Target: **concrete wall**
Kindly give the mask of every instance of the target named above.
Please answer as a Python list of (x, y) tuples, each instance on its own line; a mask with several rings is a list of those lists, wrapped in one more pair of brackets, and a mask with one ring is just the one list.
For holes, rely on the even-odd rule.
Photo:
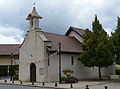
[(71, 36), (75, 37), (78, 41), (83, 42), (83, 38), (77, 33), (75, 31), (71, 31), (69, 35), (70, 36)]
[[(19, 72), (19, 79), (23, 81), (30, 81), (30, 67), (30, 63), (33, 63), (36, 65), (36, 80), (37, 82), (41, 82), (45, 81), (45, 72), (44, 75), (40, 75), (40, 68), (44, 68), (45, 71), (44, 64), (44, 62), (41, 62), (42, 63), (38, 62), (43, 60), (44, 61), (45, 57), (44, 56), (44, 43), (43, 41), (39, 36), (40, 31), (38, 31), (39, 29), (37, 30), (30, 30), (26, 39), (22, 45), (20, 49), (20, 57), (19, 61), (20, 59)], [(25, 62), (29, 63), (29, 64), (24, 64), (21, 62)]]
[[(11, 56), (0, 56), (0, 65), (11, 65)], [(12, 60), (13, 66), (15, 64), (15, 60), (18, 60), (18, 56), (14, 56), (13, 61)]]
[[(63, 77), (64, 76), (65, 76), (63, 72), (62, 71), (66, 69), (70, 69), (74, 71), (73, 75), (71, 76), (74, 76), (78, 78), (79, 79), (89, 79), (98, 78), (98, 69), (97, 67), (93, 68), (89, 68), (84, 66), (78, 59), (77, 61), (77, 56), (79, 55), (73, 54), (63, 54), (61, 55), (62, 65), (61, 63), (62, 67), (61, 66), (62, 70), (61, 72)], [(59, 71), (59, 69), (58, 65), (59, 67), (58, 55), (54, 56), (52, 56), (50, 60), (50, 64), (49, 69), (50, 69), (49, 71), (50, 75), (48, 76), (50, 76), (50, 80), (51, 82), (56, 81), (60, 80), (59, 79), (59, 73), (58, 75)], [(102, 73), (102, 76), (105, 76), (110, 75), (115, 73), (114, 68), (115, 67), (111, 66), (107, 68), (103, 68), (101, 69)], [(74, 58), (74, 65), (71, 64), (71, 56), (75, 57)]]

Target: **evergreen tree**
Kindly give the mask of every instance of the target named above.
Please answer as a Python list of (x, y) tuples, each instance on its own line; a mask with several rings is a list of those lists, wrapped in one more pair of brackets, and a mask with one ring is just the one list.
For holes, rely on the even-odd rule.
[(101, 80), (101, 67), (107, 67), (113, 64), (113, 57), (112, 53), (113, 49), (113, 46), (109, 39), (109, 37), (105, 31), (102, 27), (102, 25), (100, 24), (98, 19), (96, 15), (95, 18), (95, 19), (93, 23), (92, 24), (92, 31), (91, 31), (87, 29), (85, 31), (83, 42), (82, 44), (84, 52), (79, 56), (79, 60), (86, 66), (91, 67), (98, 67), (99, 73), (99, 77)]
[(111, 39), (112, 37), (112, 41), (114, 46), (114, 57), (117, 64), (120, 64), (120, 18), (118, 17), (116, 29), (114, 34), (113, 32)]

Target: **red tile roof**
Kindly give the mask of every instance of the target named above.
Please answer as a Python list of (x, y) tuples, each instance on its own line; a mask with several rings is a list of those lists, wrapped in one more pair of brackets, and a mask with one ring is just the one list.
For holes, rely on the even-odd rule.
[(51, 33), (43, 32), (43, 33), (46, 37), (48, 40), (49, 41), (51, 41), (52, 47), (51, 46), (51, 51), (54, 51), (58, 49), (58, 45), (60, 41), (61, 43), (61, 51), (66, 52), (79, 53), (83, 52), (82, 51), (81, 44), (76, 38), (68, 36), (55, 34)]
[(14, 55), (18, 55), (19, 54), (19, 50), (20, 44), (0, 44), (0, 55), (11, 55), (12, 52), (13, 54)]

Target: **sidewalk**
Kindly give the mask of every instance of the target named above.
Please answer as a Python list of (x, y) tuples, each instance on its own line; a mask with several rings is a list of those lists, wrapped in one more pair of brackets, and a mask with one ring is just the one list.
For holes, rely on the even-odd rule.
[[(79, 81), (78, 83), (72, 84), (73, 88), (74, 89), (85, 89), (87, 84), (88, 86), (89, 84), (89, 89), (106, 89), (103, 87), (108, 86), (108, 89), (120, 89), (120, 83), (109, 82), (105, 81)], [(12, 83), (12, 82), (8, 80), (7, 83), (4, 82), (6, 81), (2, 80), (1, 79), (0, 83), (4, 84), (10, 84), (24, 86), (38, 87), (53, 88), (65, 88), (63, 89), (68, 88), (72, 87), (71, 86), (71, 84), (59, 84), (58, 82), (57, 87), (55, 87), (55, 83), (45, 83), (44, 87), (43, 84), (44, 83), (34, 83), (34, 84), (33, 86), (31, 82), (22, 82), (22, 84), (20, 84), (20, 81), (14, 81), (14, 83)]]
[[(22, 82), (22, 84), (20, 84), (20, 81), (14, 81), (14, 83), (12, 83), (12, 81), (7, 80), (7, 83), (5, 83), (5, 80), (1, 80), (0, 83), (9, 84), (21, 85), (32, 86), (44, 87), (50, 88), (71, 88), (71, 84), (61, 84), (57, 83), (57, 87), (55, 87), (55, 83), (45, 83), (45, 85), (43, 86), (43, 83), (34, 83), (34, 84), (33, 86), (31, 82)], [(98, 85), (103, 83), (105, 82), (96, 82), (95, 80), (95, 82), (81, 81), (80, 82), (72, 84), (73, 88), (77, 88), (75, 89), (79, 88), (78, 89), (82, 88), (85, 89), (85, 86), (88, 85), (92, 86), (93, 85)]]

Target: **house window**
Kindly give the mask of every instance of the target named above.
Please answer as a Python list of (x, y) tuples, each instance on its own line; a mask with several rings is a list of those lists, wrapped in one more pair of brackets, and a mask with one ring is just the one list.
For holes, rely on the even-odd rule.
[(71, 65), (74, 65), (74, 59), (72, 55), (71, 58)]

